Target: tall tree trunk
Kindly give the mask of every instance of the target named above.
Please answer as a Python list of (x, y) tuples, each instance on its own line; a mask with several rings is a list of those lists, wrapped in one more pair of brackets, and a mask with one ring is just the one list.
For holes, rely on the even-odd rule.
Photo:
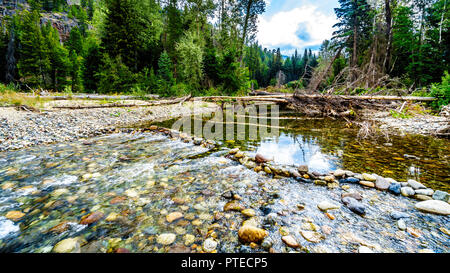
[(445, 0), (444, 4), (444, 8), (442, 12), (440, 24), (439, 29), (439, 44), (441, 44), (442, 40), (442, 28), (444, 19), (444, 15), (446, 11), (446, 8), (447, 0)]
[(392, 48), (392, 28), (393, 22), (391, 6), (391, 0), (385, 0), (385, 12), (386, 32), (386, 36), (387, 46), (384, 60), (383, 64), (383, 68), (385, 73), (389, 73), (391, 64), (391, 60), (392, 56), (391, 54)]
[(246, 12), (244, 24), (242, 37), (240, 49), (240, 54), (239, 61), (241, 64), (242, 65), (243, 56), (246, 36), (247, 34), (248, 22), (250, 15), (250, 11), (253, 4), (253, 0), (248, 0), (247, 6), (246, 8)]

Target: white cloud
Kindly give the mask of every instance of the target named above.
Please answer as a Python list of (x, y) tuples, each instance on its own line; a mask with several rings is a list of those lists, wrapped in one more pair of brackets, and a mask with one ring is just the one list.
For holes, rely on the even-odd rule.
[[(314, 46), (319, 45), (326, 39), (330, 39), (333, 32), (333, 26), (337, 21), (335, 16), (326, 15), (313, 5), (307, 5), (295, 8), (289, 11), (282, 11), (275, 14), (270, 18), (266, 18), (262, 16), (259, 17), (258, 33), (257, 38), (260, 44), (264, 47), (270, 48), (285, 47), (290, 46), (294, 48), (302, 49)], [(302, 39), (296, 34), (300, 29), (309, 35), (308, 39)]]

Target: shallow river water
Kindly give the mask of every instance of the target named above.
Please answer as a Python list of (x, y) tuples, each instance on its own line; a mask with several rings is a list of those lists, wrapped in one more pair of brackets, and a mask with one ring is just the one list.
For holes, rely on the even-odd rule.
[[(307, 165), (313, 170), (325, 172), (341, 168), (355, 172), (375, 173), (402, 181), (413, 178), (432, 188), (449, 192), (449, 159), (450, 149), (448, 141), (416, 136), (392, 137), (388, 140), (381, 138), (376, 141), (357, 141), (354, 129), (343, 129), (343, 124), (335, 121), (319, 119), (280, 120), (279, 127), (289, 126), (289, 130), (281, 129), (277, 137), (247, 141), (226, 141), (213, 150), (167, 137), (160, 133), (119, 133), (77, 142), (34, 147), (0, 153), (0, 252), (50, 252), (57, 243), (68, 238), (77, 238), (75, 252), (196, 252), (209, 251), (210, 246), (204, 246), (207, 237), (218, 243), (214, 247), (216, 252), (267, 252), (270, 247), (272, 252), (357, 252), (359, 246), (366, 246), (376, 252), (448, 252), (450, 244), (448, 232), (450, 225), (449, 217), (418, 212), (414, 207), (416, 200), (351, 184), (349, 189), (324, 187), (297, 181), (292, 178), (274, 178), (261, 173), (256, 173), (225, 157), (230, 148), (239, 147), (252, 153), (258, 152), (273, 158), (275, 162), (290, 165)], [(249, 218), (236, 211), (223, 211), (229, 200), (223, 196), (230, 190), (240, 196), (239, 205), (256, 211), (255, 222), (270, 234), (263, 245), (250, 245), (239, 242), (238, 231), (243, 221)], [(368, 208), (363, 218), (344, 207), (329, 212), (335, 217), (333, 221), (317, 208), (317, 204), (325, 200), (340, 203), (341, 194), (347, 191), (358, 191), (363, 197), (362, 203)], [(409, 214), (405, 220), (408, 230), (400, 230), (390, 214), (395, 211)], [(280, 238), (287, 234), (292, 235), (303, 247), (295, 249), (287, 247)], [(300, 231), (313, 231), (322, 235), (318, 242), (310, 242), (301, 235)], [(9, 219), (5, 216), (11, 211), (23, 213), (17, 219)], [(167, 244), (158, 238), (161, 234), (170, 234)], [(173, 120), (158, 124), (169, 127)], [(179, 212), (175, 220), (169, 221), (174, 212)]]

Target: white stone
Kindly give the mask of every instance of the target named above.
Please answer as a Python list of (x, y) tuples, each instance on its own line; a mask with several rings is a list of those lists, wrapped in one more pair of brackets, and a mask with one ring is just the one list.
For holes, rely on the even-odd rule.
[(450, 205), (446, 202), (438, 200), (426, 200), (428, 201), (424, 201), (416, 203), (415, 208), (422, 211), (432, 213), (444, 215), (450, 215)]
[(207, 252), (211, 252), (215, 250), (217, 246), (218, 243), (214, 240), (210, 238), (209, 238), (205, 240), (203, 246), (203, 250)]
[(175, 240), (176, 239), (176, 235), (172, 233), (162, 233), (164, 234), (160, 234), (157, 238), (157, 243), (164, 245), (168, 245), (172, 244)]
[(414, 180), (410, 179), (407, 182), (409, 186), (416, 190), (419, 189), (426, 189), (426, 187), (422, 184)]
[(324, 201), (320, 202), (317, 206), (320, 210), (325, 211), (333, 209), (339, 209), (340, 207), (340, 205), (338, 204), (332, 203), (328, 201)]
[(374, 253), (371, 249), (365, 246), (361, 246), (358, 248), (358, 252), (361, 253)]

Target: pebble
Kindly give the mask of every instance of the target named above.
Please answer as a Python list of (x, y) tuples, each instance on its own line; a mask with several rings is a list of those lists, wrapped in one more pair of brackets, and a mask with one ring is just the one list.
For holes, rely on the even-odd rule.
[(415, 204), (415, 208), (421, 211), (438, 214), (445, 215), (450, 215), (450, 204), (446, 202), (438, 200), (429, 200), (425, 201), (419, 202)]
[(22, 212), (18, 211), (10, 211), (4, 216), (7, 218), (11, 220), (16, 221), (20, 220), (21, 218), (25, 216), (26, 215)]
[(361, 201), (363, 198), (359, 192), (352, 192), (348, 193), (343, 193), (341, 196), (341, 198), (347, 197), (351, 197), (359, 201)]
[(298, 248), (300, 246), (296, 239), (292, 236), (290, 235), (286, 235), (288, 236), (282, 236), (282, 238), (281, 238), (284, 243), (288, 246), (294, 248)]
[(166, 214), (166, 218), (167, 222), (172, 223), (172, 222), (177, 220), (183, 217), (183, 214), (180, 212), (173, 212), (171, 213), (167, 215)]
[(377, 178), (375, 176), (365, 173), (363, 173), (362, 176), (363, 180), (369, 181), (371, 182), (375, 182)]
[(257, 243), (262, 241), (268, 234), (266, 230), (256, 227), (252, 225), (246, 224), (241, 227), (238, 232), (239, 239), (244, 242), (249, 243), (253, 242)]
[(401, 184), (397, 182), (391, 182), (391, 183), (388, 189), (389, 191), (397, 195), (399, 195), (401, 192)]
[(172, 233), (162, 233), (164, 234), (160, 234), (157, 238), (157, 243), (164, 245), (168, 245), (172, 244), (175, 240), (176, 239), (176, 235)]
[(241, 211), (242, 214), (248, 217), (252, 217), (256, 215), (256, 212), (252, 209), (245, 209)]
[(365, 209), (364, 205), (355, 199), (351, 197), (344, 197), (343, 199), (342, 197), (342, 202), (352, 211), (360, 215), (364, 215), (365, 213)]
[(269, 159), (268, 159), (262, 155), (258, 153), (258, 154), (255, 155), (255, 161), (258, 163), (265, 163), (269, 161)]
[(303, 237), (308, 241), (310, 242), (317, 243), (321, 241), (324, 237), (323, 235), (317, 232), (311, 231), (307, 231), (301, 230), (300, 232)]
[(308, 169), (309, 170), (307, 165), (301, 165), (297, 168), (300, 173), (308, 173)]
[(353, 177), (347, 177), (349, 178), (341, 179), (340, 178), (339, 183), (349, 183), (354, 184), (359, 183), (360, 179)]
[(320, 202), (317, 206), (320, 210), (325, 211), (335, 209), (339, 209), (340, 207), (340, 205), (338, 204), (332, 203), (328, 201), (324, 201)]
[(65, 239), (59, 242), (54, 246), (52, 251), (56, 253), (80, 253), (81, 251), (79, 242), (79, 238), (75, 237), (77, 238), (71, 238)]
[(406, 224), (404, 220), (402, 219), (401, 219), (397, 221), (397, 225), (400, 230), (406, 230)]
[(184, 239), (184, 243), (187, 247), (188, 246), (193, 244), (195, 240), (195, 236), (191, 234), (185, 234), (183, 238)]
[(446, 192), (438, 190), (436, 190), (433, 195), (432, 198), (436, 200), (444, 201), (445, 202), (449, 202), (450, 200), (450, 194), (449, 194)]
[(391, 218), (392, 218), (396, 220), (404, 218), (410, 218), (410, 215), (406, 213), (402, 212), (394, 211), (390, 213)]
[(333, 173), (334, 176), (337, 177), (341, 177), (347, 174), (346, 173), (344, 170), (340, 169), (337, 170), (336, 169)]
[(391, 183), (386, 179), (382, 177), (378, 176), (377, 177), (375, 184), (375, 187), (379, 190), (387, 190), (389, 187)]
[(83, 216), (79, 224), (86, 225), (92, 224), (98, 221), (102, 218), (103, 218), (104, 214), (102, 212), (98, 211), (91, 213), (87, 215)]
[(407, 182), (410, 187), (416, 190), (419, 189), (426, 189), (426, 187), (422, 184), (414, 180), (410, 179)]
[(376, 187), (375, 186), (375, 183), (370, 181), (363, 180), (359, 182), (361, 185), (366, 186), (372, 188)]
[(413, 196), (415, 193), (414, 189), (411, 187), (402, 187), (401, 190), (401, 194), (406, 197)]
[(203, 250), (206, 252), (212, 252), (216, 250), (218, 243), (214, 240), (210, 238), (209, 238), (205, 240), (203, 244)]

